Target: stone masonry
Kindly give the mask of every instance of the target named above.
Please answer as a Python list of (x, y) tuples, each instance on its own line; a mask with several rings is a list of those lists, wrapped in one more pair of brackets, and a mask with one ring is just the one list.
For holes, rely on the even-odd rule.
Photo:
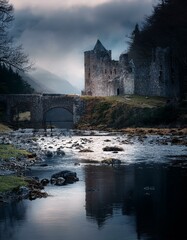
[(13, 116), (19, 112), (30, 111), (31, 115), (31, 122), (34, 127), (41, 127), (43, 123), (44, 125), (45, 120), (45, 116), (48, 111), (54, 108), (63, 108), (69, 111), (73, 116), (73, 123), (76, 124), (79, 120), (84, 111), (84, 106), (82, 101), (80, 97), (75, 95), (53, 94), (3, 94), (5, 95), (0, 95), (0, 103), (5, 103), (6, 107), (6, 121), (9, 123), (13, 123)]
[(139, 62), (134, 64), (133, 60), (128, 60), (128, 54), (121, 54), (118, 61), (112, 60), (111, 51), (106, 49), (99, 40), (98, 40), (93, 50), (84, 52), (85, 70), (85, 88), (84, 95), (99, 96), (110, 96), (130, 94), (134, 94), (148, 96), (158, 96), (176, 99), (180, 96), (180, 84), (178, 64), (171, 51), (169, 48), (162, 48), (158, 47), (153, 50), (152, 59)]
[(85, 62), (85, 88), (84, 95), (99, 96), (111, 96), (129, 94), (134, 94), (134, 84), (133, 63), (128, 61), (128, 54), (121, 54), (119, 60), (119, 61), (112, 60), (111, 54), (111, 50), (106, 50), (102, 43), (98, 40), (93, 50), (84, 52)]

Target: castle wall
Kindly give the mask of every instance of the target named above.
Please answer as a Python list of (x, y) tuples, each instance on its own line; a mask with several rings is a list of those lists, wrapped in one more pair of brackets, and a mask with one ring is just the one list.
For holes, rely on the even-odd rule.
[(123, 88), (123, 93), (121, 94), (134, 94), (134, 73), (132, 67), (128, 66), (130, 67), (124, 66), (126, 67), (121, 67), (120, 79), (121, 85), (122, 90)]
[(119, 77), (119, 65), (117, 61), (113, 61), (111, 60), (111, 56), (106, 54), (100, 54), (102, 55), (93, 52), (95, 51), (87, 51), (89, 52), (85, 52), (85, 93), (86, 95), (99, 96), (109, 96), (114, 94), (114, 88), (110, 86), (112, 82), (118, 75)]
[(136, 67), (132, 60), (129, 63), (128, 54), (121, 54), (118, 62), (111, 59), (111, 51), (106, 50), (103, 46), (99, 40), (98, 40), (93, 50), (85, 52), (85, 95), (100, 96), (111, 96), (129, 94), (133, 94), (149, 96), (159, 96), (171, 98), (178, 98), (180, 95), (180, 81), (179, 76), (180, 76), (178, 67), (176, 67), (180, 65), (176, 62), (176, 58), (173, 57), (170, 49), (157, 47), (153, 54), (152, 59), (141, 60), (140, 62), (136, 62)]
[(149, 88), (150, 82), (150, 63), (144, 62), (145, 63), (138, 64), (137, 63), (135, 67), (134, 80), (134, 93), (138, 95), (142, 95), (149, 96), (150, 94)]
[(180, 95), (179, 86), (179, 82), (178, 75), (179, 77), (177, 66), (169, 48), (161, 48), (159, 47), (155, 49), (155, 50), (152, 57), (152, 61), (147, 62), (137, 63), (135, 69), (135, 94), (149, 96), (158, 96), (172, 98), (176, 98)]
[(169, 48), (156, 48), (155, 55), (154, 57), (153, 55), (153, 60), (150, 67), (150, 83), (151, 81), (150, 91), (152, 95), (168, 97), (177, 97), (179, 94), (179, 82), (177, 76), (178, 76), (177, 71), (177, 64), (174, 64), (171, 53)]
[(106, 50), (99, 41), (100, 45), (95, 47), (96, 50), (93, 50), (85, 52), (85, 90), (84, 94), (94, 96), (111, 96), (128, 94), (132, 94), (134, 91), (134, 84), (133, 73), (128, 71), (128, 55), (124, 54), (120, 56), (120, 61), (115, 61), (111, 59), (111, 51)]

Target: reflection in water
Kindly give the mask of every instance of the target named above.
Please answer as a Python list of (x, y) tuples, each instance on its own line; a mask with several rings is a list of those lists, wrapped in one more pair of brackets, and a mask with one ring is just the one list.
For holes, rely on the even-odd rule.
[[(142, 172), (140, 169), (136, 168), (135, 181), (137, 184), (135, 188), (135, 201), (137, 221), (137, 231), (139, 236), (146, 234), (150, 236), (154, 236), (156, 237), (151, 239), (187, 239), (187, 233), (185, 227), (185, 219), (187, 212), (187, 208), (186, 204), (187, 198), (187, 169), (171, 167), (169, 168), (155, 164), (153, 168), (145, 167)], [(141, 190), (144, 186), (149, 184), (155, 187), (155, 191), (146, 190), (144, 194)]]
[(25, 220), (26, 211), (26, 207), (25, 206), (24, 201), (16, 203), (14, 202), (6, 204), (0, 204), (0, 238), (1, 240), (8, 239), (13, 239), (14, 233), (15, 235), (16, 228), (19, 223), (20, 222)]
[(121, 214), (125, 216), (130, 215), (135, 216), (137, 239), (157, 239), (155, 240), (187, 239), (187, 232), (185, 228), (185, 219), (187, 215), (187, 186), (187, 169), (171, 167), (161, 164), (147, 165), (149, 164), (136, 164), (138, 165), (123, 166), (119, 168), (115, 168), (107, 166), (87, 166), (85, 169), (86, 193), (86, 213), (89, 220), (95, 220), (100, 228), (107, 224), (107, 219), (114, 217), (115, 209), (120, 209)]
[[(69, 240), (73, 240), (77, 238), (83, 240), (106, 240), (122, 240), (183, 240), (187, 239), (186, 223), (185, 219), (187, 215), (187, 168), (172, 166), (165, 164), (155, 164), (135, 163), (137, 164), (123, 165), (118, 167), (94, 165), (86, 165), (76, 168), (80, 181), (75, 184), (69, 185), (62, 187), (49, 186), (48, 191), (53, 196), (46, 199), (42, 199), (30, 202), (26, 201), (15, 203), (0, 204), (0, 239), (3, 240), (59, 240), (64, 239)], [(50, 171), (45, 173), (47, 178), (52, 173)]]
[[(132, 197), (132, 191), (134, 184), (134, 168), (129, 166), (127, 170), (126, 167), (114, 168), (107, 166), (87, 166), (85, 169), (86, 194), (86, 212), (89, 219), (96, 219), (99, 228), (104, 225), (105, 221), (108, 217), (112, 217), (114, 208), (119, 208), (123, 207), (123, 210), (128, 214), (130, 214), (132, 204), (130, 204)], [(124, 198), (128, 204), (123, 206)]]

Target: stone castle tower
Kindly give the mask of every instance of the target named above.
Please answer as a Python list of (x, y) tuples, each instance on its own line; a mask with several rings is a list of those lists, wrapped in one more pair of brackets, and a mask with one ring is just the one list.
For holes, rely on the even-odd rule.
[(129, 94), (134, 94), (134, 81), (133, 64), (128, 61), (128, 54), (121, 54), (119, 60), (119, 61), (112, 60), (111, 54), (111, 50), (107, 50), (102, 44), (98, 39), (97, 42), (93, 50), (84, 52), (85, 70), (85, 88), (84, 95), (99, 96), (111, 96)]

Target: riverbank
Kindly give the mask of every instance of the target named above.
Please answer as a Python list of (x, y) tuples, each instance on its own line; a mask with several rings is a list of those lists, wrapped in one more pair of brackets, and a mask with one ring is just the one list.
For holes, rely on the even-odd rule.
[(0, 147), (0, 202), (4, 202), (16, 200), (20, 200), (28, 198), (32, 200), (33, 199), (44, 197), (47, 197), (47, 193), (43, 192), (44, 187), (39, 183), (38, 179), (25, 177), (25, 174), (28, 169), (32, 165), (37, 161), (37, 157), (35, 153), (28, 152), (28, 151), (22, 148), (20, 149), (16, 147), (12, 144), (10, 144), (10, 138), (9, 141), (6, 134), (6, 137), (2, 137)]
[(86, 96), (82, 97), (85, 107), (85, 112), (77, 125), (77, 128), (87, 130), (87, 129), (110, 130), (114, 129), (133, 128), (187, 128), (187, 108), (183, 102), (172, 102), (167, 99), (159, 97), (149, 97), (132, 95), (128, 96), (104, 97), (92, 97)]
[(80, 129), (80, 130), (85, 131), (87, 130), (92, 131), (101, 131), (116, 132), (126, 134), (130, 134), (138, 136), (141, 135), (161, 135), (159, 136), (168, 135), (177, 135), (175, 136), (187, 135), (187, 128), (185, 127), (177, 128), (179, 127), (172, 127), (174, 128), (168, 127), (129, 127), (120, 129), (116, 129), (101, 127), (95, 127), (89, 126), (88, 128), (84, 129), (83, 125)]

